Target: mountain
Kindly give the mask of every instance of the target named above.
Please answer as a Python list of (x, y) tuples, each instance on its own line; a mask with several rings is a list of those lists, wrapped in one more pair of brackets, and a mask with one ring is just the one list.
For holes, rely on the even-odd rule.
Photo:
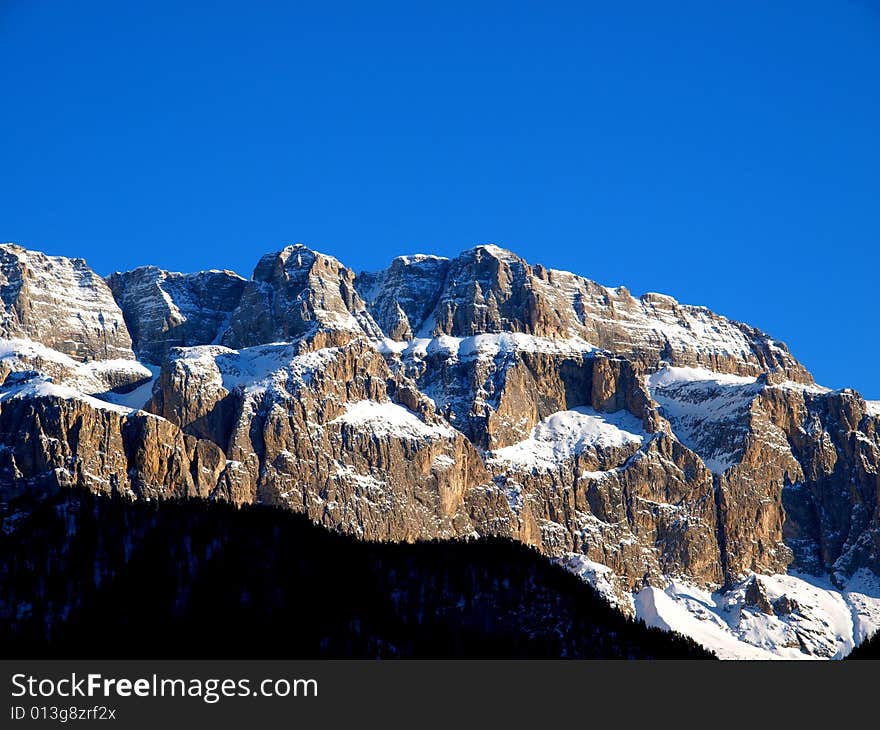
[[(622, 613), (693, 637), (722, 657), (842, 657), (880, 625), (880, 407), (851, 390), (832, 391), (818, 385), (783, 343), (757, 329), (656, 293), (635, 298), (624, 288), (609, 289), (572, 273), (535, 266), (496, 246), (476, 246), (451, 260), (427, 255), (400, 256), (384, 271), (356, 274), (334, 258), (298, 244), (261, 257), (248, 282), (229, 272), (171, 273), (148, 267), (99, 279), (80, 260), (18, 265), (28, 286), (0, 286), (5, 312), (18, 312), (0, 347), (0, 500), (5, 504), (4, 530), (15, 532), (32, 500), (74, 487), (135, 500), (197, 498), (237, 505), (262, 504), (301, 513), (318, 525), (369, 540), (399, 542), (493, 536), (527, 544), (589, 583)], [(49, 258), (6, 244), (0, 250), (16, 261), (43, 262)], [(70, 315), (84, 301), (83, 317)]]

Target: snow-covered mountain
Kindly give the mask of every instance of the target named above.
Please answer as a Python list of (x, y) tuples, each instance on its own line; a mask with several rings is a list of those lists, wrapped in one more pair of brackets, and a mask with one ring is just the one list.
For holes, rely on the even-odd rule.
[(146, 267), (100, 280), (82, 261), (49, 257), (8, 244), (0, 247), (0, 297), (4, 311), (0, 357), (0, 500), (7, 504), (3, 529), (14, 530), (16, 503), (72, 485), (139, 499), (181, 496), (271, 505), (304, 513), (317, 523), (369, 539), (403, 541), (499, 534), (529, 544), (590, 582), (621, 610), (657, 627), (679, 630), (726, 657), (840, 658), (880, 625), (880, 408), (853, 391), (822, 389), (782, 343), (759, 330), (657, 293), (634, 297), (622, 287), (611, 290), (577, 275), (530, 264), (496, 246), (477, 246), (451, 260), (428, 255), (400, 256), (384, 271), (356, 275), (334, 258), (297, 245), (261, 257), (250, 281), (224, 270), (182, 275)]

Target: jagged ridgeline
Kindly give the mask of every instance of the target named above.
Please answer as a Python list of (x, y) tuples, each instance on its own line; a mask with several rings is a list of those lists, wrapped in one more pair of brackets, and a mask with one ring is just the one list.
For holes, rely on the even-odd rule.
[(334, 258), (297, 245), (261, 257), (249, 280), (225, 270), (180, 275), (149, 266), (101, 279), (84, 262), (3, 245), (0, 250), (0, 500), (5, 504), (4, 529), (15, 533), (21, 514), (9, 507), (22, 497), (39, 500), (73, 487), (139, 501), (194, 498), (240, 506), (258, 504), (300, 513), (318, 525), (368, 540), (399, 542), (484, 536), (523, 542), (581, 577), (624, 614), (691, 635), (723, 657), (842, 657), (880, 625), (880, 407), (854, 391), (823, 389), (780, 341), (753, 327), (655, 293), (634, 297), (625, 288), (607, 288), (575, 274), (534, 265), (496, 246), (477, 246), (452, 259), (423, 255), (397, 257), (384, 271), (356, 274)]
[(537, 658), (713, 658), (695, 642), (631, 620), (609, 606), (590, 586), (520, 543), (495, 537), (472, 542), (376, 543), (330, 532), (291, 512), (255, 506), (241, 508), (197, 500), (147, 503), (70, 489), (37, 505), (13, 535), (0, 535), (0, 576), (4, 614), (15, 605), (17, 618), (0, 623), (0, 645), (5, 656), (309, 658), (440, 657)]

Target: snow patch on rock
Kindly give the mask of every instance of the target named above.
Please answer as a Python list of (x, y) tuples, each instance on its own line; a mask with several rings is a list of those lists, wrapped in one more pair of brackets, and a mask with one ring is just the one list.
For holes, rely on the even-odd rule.
[(372, 345), (384, 355), (398, 355), (404, 358), (416, 358), (439, 357), (452, 361), (465, 361), (475, 359), (493, 359), (499, 355), (522, 352), (566, 355), (594, 351), (595, 347), (579, 337), (560, 339), (546, 338), (522, 333), (505, 332), (474, 335), (462, 338), (445, 335), (429, 338), (416, 338), (404, 341), (397, 341), (387, 338), (372, 341)]
[(345, 412), (330, 423), (343, 423), (360, 430), (367, 431), (377, 436), (388, 436), (404, 439), (416, 440), (454, 437), (456, 432), (450, 427), (437, 424), (427, 424), (409, 409), (389, 401), (379, 402), (367, 400), (345, 403)]
[(34, 370), (50, 378), (51, 382), (103, 399), (107, 396), (117, 396), (108, 392), (121, 384), (146, 383), (154, 374), (154, 370), (134, 360), (119, 358), (82, 362), (38, 342), (23, 338), (0, 339), (0, 362), (14, 372)]
[(93, 408), (117, 413), (121, 415), (130, 415), (138, 409), (108, 402), (85, 394), (68, 386), (52, 383), (47, 377), (36, 377), (23, 383), (16, 383), (0, 390), (0, 402), (12, 400), (21, 400), (48, 397), (52, 397), (65, 400), (78, 400), (87, 404)]
[[(680, 442), (699, 455), (712, 473), (721, 474), (740, 461), (745, 437), (748, 430), (748, 410), (761, 388), (756, 378), (717, 373), (699, 368), (681, 367), (667, 367), (647, 377), (647, 384), (651, 395), (660, 407), (662, 415), (670, 422), (673, 432)], [(719, 434), (726, 434), (725, 438), (719, 440)]]
[(561, 463), (591, 448), (607, 448), (641, 444), (648, 435), (643, 429), (641, 422), (629, 412), (600, 413), (588, 407), (580, 407), (553, 413), (535, 426), (527, 440), (489, 452), (489, 460), (521, 468), (532, 468), (542, 470), (554, 469)]
[(559, 564), (588, 583), (604, 598), (614, 607), (629, 615), (633, 615), (635, 610), (635, 603), (632, 595), (621, 588), (612, 569), (606, 565), (590, 560), (581, 553), (568, 553), (558, 560)]
[[(689, 636), (724, 659), (841, 659), (876, 629), (880, 620), (880, 580), (869, 571), (858, 571), (842, 588), (837, 588), (828, 579), (802, 574), (750, 576), (724, 593), (708, 591), (681, 581), (671, 581), (665, 590), (647, 586), (634, 596), (636, 615), (650, 626), (676, 631)], [(767, 602), (763, 609), (751, 602), (749, 588), (751, 581), (757, 581)]]

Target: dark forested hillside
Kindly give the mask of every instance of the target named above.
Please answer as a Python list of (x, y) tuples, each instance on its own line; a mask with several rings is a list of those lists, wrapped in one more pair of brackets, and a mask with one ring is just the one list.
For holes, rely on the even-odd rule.
[(429, 657), (709, 658), (709, 654), (689, 640), (632, 622), (607, 605), (588, 585), (523, 545), (503, 540), (398, 544), (364, 542), (316, 527), (299, 515), (262, 507), (237, 508), (203, 501), (142, 503), (66, 490), (54, 498), (31, 506), (25, 518), (6, 517), (0, 540), (0, 651), (6, 657), (211, 657), (240, 658)]
[(861, 644), (855, 647), (851, 653), (845, 658), (850, 659), (867, 659), (880, 660), (880, 632), (876, 632), (868, 639)]

